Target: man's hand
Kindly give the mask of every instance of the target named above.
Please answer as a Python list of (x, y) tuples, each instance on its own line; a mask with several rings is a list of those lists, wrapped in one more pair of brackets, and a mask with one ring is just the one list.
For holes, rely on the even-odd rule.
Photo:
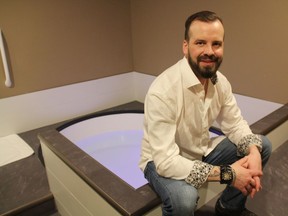
[[(249, 149), (250, 152), (248, 156), (247, 155), (248, 159), (247, 166), (248, 169), (257, 170), (262, 172), (262, 162), (260, 153), (258, 149), (255, 145), (251, 145)], [(256, 193), (257, 192), (262, 188), (260, 178), (263, 175), (261, 174), (262, 175), (253, 176), (253, 178), (255, 182), (252, 186), (250, 193), (251, 198), (253, 198)], [(249, 190), (249, 185), (248, 188)]]
[[(253, 160), (253, 154), (249, 157), (247, 156), (237, 161), (230, 166), (234, 169), (234, 170), (236, 174), (236, 179), (233, 185), (233, 186), (241, 191), (244, 195), (249, 195), (247, 194), (253, 193), (253, 197), (256, 192), (257, 191), (253, 192), (253, 189), (256, 189), (256, 182), (257, 178), (255, 179), (254, 177), (258, 177), (262, 176), (262, 171), (257, 168), (255, 168), (256, 164), (256, 163), (250, 161)], [(260, 177), (259, 179), (259, 184), (260, 182)]]

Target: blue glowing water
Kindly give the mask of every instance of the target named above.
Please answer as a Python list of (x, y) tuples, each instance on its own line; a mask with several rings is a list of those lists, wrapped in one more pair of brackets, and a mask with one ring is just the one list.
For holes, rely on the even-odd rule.
[(144, 177), (143, 173), (138, 166), (140, 158), (141, 142), (143, 135), (143, 130), (123, 130), (121, 131), (113, 131), (95, 135), (76, 142), (76, 145), (100, 163), (119, 177), (134, 188), (136, 189), (148, 183)]

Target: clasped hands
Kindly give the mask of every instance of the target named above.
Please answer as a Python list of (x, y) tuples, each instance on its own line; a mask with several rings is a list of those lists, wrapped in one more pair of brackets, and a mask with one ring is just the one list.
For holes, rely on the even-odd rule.
[(230, 166), (234, 169), (234, 170), (236, 174), (236, 179), (234, 182), (233, 186), (238, 189), (245, 195), (250, 195), (252, 199), (256, 193), (260, 190), (262, 189), (260, 178), (263, 174), (262, 169), (262, 165), (261, 156), (258, 149), (255, 145), (254, 145), (250, 147), (250, 153), (246, 156), (237, 161)]

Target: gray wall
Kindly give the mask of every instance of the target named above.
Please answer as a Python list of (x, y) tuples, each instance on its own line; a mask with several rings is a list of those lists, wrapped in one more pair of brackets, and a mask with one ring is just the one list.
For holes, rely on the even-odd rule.
[(232, 84), (234, 92), (279, 103), (288, 103), (288, 73), (286, 65), (288, 58), (287, 52), (288, 48), (288, 30), (287, 26), (288, 16), (288, 1), (284, 0), (271, 1), (267, 0), (243, 0), (239, 1), (215, 0), (81, 0), (0, 0), (0, 27), (4, 34), (8, 48), (15, 86), (9, 89), (4, 86), (4, 75), (3, 68), (0, 61), (0, 99), (7, 97), (104, 77), (134, 71), (156, 76), (181, 58), (185, 19), (191, 14), (200, 10), (212, 10), (218, 13), (224, 19), (226, 37), (225, 41), (224, 62), (220, 69), (228, 78)]

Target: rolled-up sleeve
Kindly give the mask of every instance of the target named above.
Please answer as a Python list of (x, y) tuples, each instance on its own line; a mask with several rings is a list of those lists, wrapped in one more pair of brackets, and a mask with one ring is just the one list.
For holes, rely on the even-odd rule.
[(196, 160), (190, 173), (186, 179), (185, 180), (185, 181), (193, 186), (197, 189), (198, 189), (206, 182), (209, 175), (213, 167), (213, 165), (208, 164), (204, 162), (197, 160)]
[(249, 154), (249, 146), (252, 145), (256, 145), (260, 152), (262, 151), (262, 140), (260, 135), (254, 134), (250, 134), (248, 135), (243, 137), (240, 141), (237, 146), (237, 154), (240, 156), (244, 156)]

